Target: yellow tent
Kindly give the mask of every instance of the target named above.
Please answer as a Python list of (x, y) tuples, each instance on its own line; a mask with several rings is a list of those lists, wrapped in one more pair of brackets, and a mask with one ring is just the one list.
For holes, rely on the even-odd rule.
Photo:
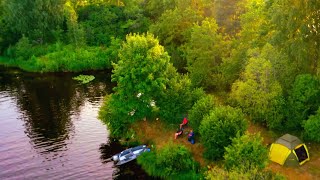
[(301, 140), (296, 137), (289, 134), (286, 134), (281, 137), (274, 143), (271, 146), (269, 154), (269, 159), (281, 165), (292, 166), (297, 165), (301, 165), (307, 161), (309, 160), (309, 155), (308, 150), (305, 144), (301, 142)]

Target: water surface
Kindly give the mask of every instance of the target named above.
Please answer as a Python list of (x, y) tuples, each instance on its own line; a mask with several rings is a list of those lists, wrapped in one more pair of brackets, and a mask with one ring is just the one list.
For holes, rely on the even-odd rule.
[(23, 73), (13, 70), (8, 71), (0, 66), (0, 179), (115, 179), (145, 179), (149, 178), (134, 162), (124, 166), (119, 169), (108, 159), (123, 148), (118, 144), (110, 141), (107, 128), (101, 121), (97, 119), (98, 111), (102, 103), (104, 95), (111, 92), (112, 86), (110, 82), (110, 75), (104, 72), (94, 73), (97, 79), (84, 86), (71, 78), (77, 74), (60, 73), (58, 74), (37, 74)]

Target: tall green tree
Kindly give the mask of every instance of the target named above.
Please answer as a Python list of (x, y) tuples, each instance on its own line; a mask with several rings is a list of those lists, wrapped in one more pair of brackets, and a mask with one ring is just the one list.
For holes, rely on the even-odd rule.
[(316, 0), (303, 1), (299, 0), (275, 0), (272, 5), (268, 13), (269, 13), (273, 24), (273, 30), (274, 34), (271, 39), (273, 45), (285, 52), (293, 63), (295, 70), (298, 74), (304, 73), (319, 74), (320, 45), (319, 41), (320, 37), (319, 30), (320, 32), (320, 2)]
[(230, 57), (224, 58), (221, 65), (221, 69), (223, 76), (224, 80), (230, 87), (234, 81), (239, 78), (240, 74), (244, 70), (248, 60), (248, 50), (250, 49), (263, 47), (269, 39), (268, 37), (272, 35), (272, 31), (270, 31), (270, 19), (267, 12), (268, 8), (266, 1), (262, 0), (258, 0), (246, 1), (246, 0), (242, 3), (237, 4), (243, 13), (239, 15), (241, 28), (240, 32), (236, 35), (231, 44)]
[(163, 13), (167, 10), (171, 10), (175, 8), (176, 6), (176, 1), (174, 0), (146, 0), (146, 12), (149, 17), (153, 20), (157, 20), (162, 14)]
[(159, 116), (167, 122), (173, 124), (177, 124), (181, 122), (182, 118), (192, 107), (198, 100), (205, 96), (204, 91), (200, 88), (195, 88), (193, 87), (189, 78), (187, 75), (181, 75), (179, 74), (174, 76), (170, 81), (167, 87), (165, 92), (165, 96), (164, 96), (156, 101), (160, 109), (159, 112)]
[(203, 18), (203, 11), (197, 8), (197, 6), (193, 6), (192, 2), (193, 1), (189, 0), (184, 3), (179, 3), (175, 9), (165, 11), (161, 16), (154, 24), (150, 26), (150, 32), (154, 33), (159, 39), (161, 43), (166, 49), (171, 57), (172, 62), (177, 69), (183, 69), (186, 65), (186, 60), (183, 58), (182, 53), (180, 46), (185, 43), (189, 34), (190, 29), (192, 28), (194, 23), (201, 21)]
[(11, 30), (16, 33), (21, 37), (23, 34), (29, 38), (33, 41), (40, 43), (46, 42), (54, 40), (53, 31), (62, 26), (63, 19), (64, 15), (63, 11), (64, 9), (65, 0), (7, 0), (3, 0), (4, 8), (4, 16)]
[(67, 35), (70, 43), (74, 44), (77, 47), (85, 45), (85, 42), (84, 31), (80, 25), (78, 23), (78, 16), (76, 10), (75, 12), (74, 4), (73, 4), (69, 1), (67, 1), (64, 6), (64, 12), (66, 21), (67, 29)]
[(119, 53), (119, 60), (117, 64), (114, 64), (114, 68), (112, 77), (112, 81), (117, 82), (117, 85), (114, 89), (122, 104), (122, 109), (131, 114), (133, 118), (137, 119), (150, 116), (153, 108), (156, 108), (158, 99), (164, 96), (170, 79), (174, 77), (175, 71), (171, 63), (169, 63), (170, 58), (164, 50), (163, 46), (159, 45), (159, 41), (150, 34), (128, 34), (126, 40)]
[(282, 96), (282, 89), (280, 85), (274, 77), (272, 70), (272, 65), (270, 62), (259, 55), (259, 51), (255, 49), (250, 52), (252, 55), (240, 79), (235, 82), (232, 86), (232, 91), (230, 95), (233, 99), (237, 101), (239, 105), (243, 108), (244, 112), (248, 113), (254, 121), (265, 122), (273, 112), (270, 112), (275, 104), (277, 99)]
[(218, 26), (216, 22), (213, 18), (203, 20), (200, 24), (196, 24), (192, 27), (191, 32), (191, 37), (187, 41), (184, 46), (184, 50), (187, 61), (187, 68), (190, 73), (190, 77), (194, 86), (199, 87), (203, 87), (207, 89), (217, 88), (223, 84), (219, 82), (221, 74), (219, 72), (219, 66), (222, 62), (222, 58), (226, 53), (227, 49), (227, 42), (224, 40), (222, 35), (218, 33)]

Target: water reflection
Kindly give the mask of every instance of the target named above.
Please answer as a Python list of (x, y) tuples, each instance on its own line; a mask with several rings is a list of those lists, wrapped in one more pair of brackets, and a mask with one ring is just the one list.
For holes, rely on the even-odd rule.
[(71, 117), (76, 119), (79, 115), (80, 110), (79, 108), (83, 105), (85, 98), (90, 102), (94, 103), (98, 103), (97, 98), (104, 96), (111, 87), (107, 88), (106, 82), (110, 81), (107, 75), (99, 75), (107, 80), (104, 82), (100, 80), (90, 83), (90, 85), (83, 85), (72, 79), (75, 74), (66, 73), (56, 74), (49, 74), (43, 75), (28, 73), (22, 73), (17, 71), (12, 73), (0, 73), (0, 90), (9, 92), (15, 99), (19, 108), (23, 115), (21, 118), (24, 121), (25, 131), (35, 149), (41, 149), (37, 152), (44, 154), (52, 152), (63, 151), (67, 149), (67, 140), (71, 139), (74, 135), (74, 126)]
[(112, 156), (124, 150), (124, 148), (120, 145), (118, 141), (108, 141), (110, 142), (101, 144), (99, 149), (101, 153), (101, 161), (104, 163), (111, 164), (115, 169), (112, 175), (113, 179), (120, 179), (118, 180), (125, 179), (131, 180), (150, 179), (156, 179), (147, 175), (136, 162), (136, 160), (132, 161), (129, 162), (120, 166), (115, 167), (114, 163), (111, 159)]
[(110, 93), (113, 85), (109, 83), (111, 76), (102, 71), (94, 74), (96, 79), (88, 85), (83, 85), (71, 79), (77, 74), (69, 74), (65, 73), (57, 74), (37, 74), (23, 73), (14, 70), (11, 72), (5, 71), (0, 67), (0, 179), (100, 179), (147, 179), (149, 178), (134, 161), (118, 168), (110, 161), (110, 157), (124, 149), (116, 142), (108, 142), (108, 133), (107, 128), (102, 122), (97, 119), (98, 112), (105, 94)]

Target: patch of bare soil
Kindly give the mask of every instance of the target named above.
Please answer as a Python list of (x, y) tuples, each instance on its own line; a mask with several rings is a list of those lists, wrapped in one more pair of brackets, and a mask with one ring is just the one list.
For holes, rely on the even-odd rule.
[(191, 144), (187, 139), (188, 133), (191, 129), (188, 127), (184, 129), (184, 133), (181, 135), (176, 139), (174, 139), (174, 135), (176, 131), (175, 132), (174, 127), (179, 128), (179, 124), (173, 127), (167, 126), (160, 120), (155, 120), (153, 121), (142, 121), (138, 122), (133, 125), (133, 128), (137, 134), (137, 139), (143, 143), (150, 145), (154, 145), (158, 148), (162, 147), (166, 144), (171, 141), (185, 146), (190, 149), (191, 152), (196, 161), (200, 163), (201, 167), (205, 165), (205, 161), (203, 157), (202, 156), (204, 150), (203, 145), (197, 142), (197, 137), (195, 137), (196, 141), (196, 143), (195, 144)]
[[(273, 171), (281, 174), (285, 176), (287, 179), (292, 180), (315, 180), (319, 179), (320, 180), (320, 145), (318, 144), (307, 143), (306, 145), (307, 145), (310, 157), (310, 161), (307, 162), (301, 166), (297, 167), (285, 167), (278, 164), (270, 161), (268, 166), (267, 168)], [(260, 133), (260, 134), (264, 139), (264, 143), (269, 147), (280, 135), (273, 134), (273, 133), (269, 131), (264, 127), (260, 125), (254, 124), (250, 124), (248, 131), (250, 133)]]

